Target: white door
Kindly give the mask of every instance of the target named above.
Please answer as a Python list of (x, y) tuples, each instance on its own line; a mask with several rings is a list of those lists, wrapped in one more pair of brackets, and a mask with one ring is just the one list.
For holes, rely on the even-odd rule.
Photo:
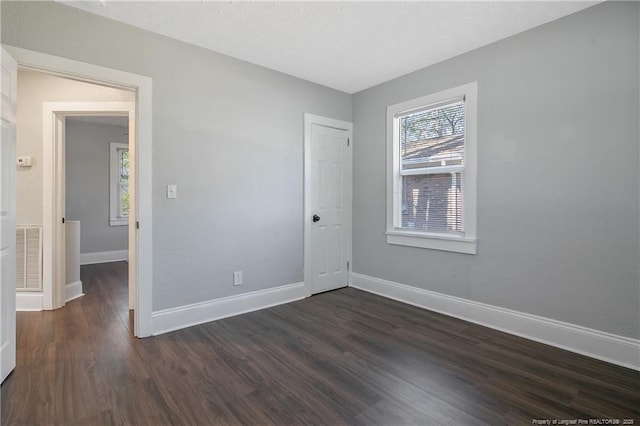
[(305, 156), (306, 175), (305, 214), (306, 231), (305, 280), (310, 284), (310, 292), (314, 294), (347, 286), (349, 278), (349, 265), (351, 253), (351, 124), (321, 117), (306, 115)]
[(0, 383), (4, 380), (15, 367), (16, 363), (16, 314), (15, 310), (16, 292), (15, 257), (15, 239), (16, 235), (15, 198), (16, 155), (15, 151), (16, 133), (17, 67), (15, 60), (2, 48), (1, 59), (1, 98), (0, 117), (1, 125), (0, 148), (0, 334)]

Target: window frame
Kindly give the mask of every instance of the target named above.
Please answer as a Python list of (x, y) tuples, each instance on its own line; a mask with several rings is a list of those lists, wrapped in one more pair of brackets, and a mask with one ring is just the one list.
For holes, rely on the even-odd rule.
[[(388, 244), (425, 248), (470, 254), (477, 254), (477, 82), (472, 82), (463, 85), (392, 105), (387, 107), (387, 186), (386, 190), (387, 212), (386, 237)], [(406, 115), (456, 101), (456, 99), (465, 99), (465, 133), (464, 166), (461, 172), (462, 182), (462, 234), (430, 232), (399, 227), (402, 206), (401, 197), (402, 186), (400, 142), (400, 119)], [(452, 168), (460, 166), (449, 166)]]
[(121, 201), (119, 187), (119, 179), (120, 161), (118, 151), (125, 149), (129, 152), (129, 145), (126, 143), (120, 143), (112, 142), (110, 145), (110, 178), (109, 185), (110, 189), (109, 226), (126, 226), (129, 222), (129, 216), (121, 216)]

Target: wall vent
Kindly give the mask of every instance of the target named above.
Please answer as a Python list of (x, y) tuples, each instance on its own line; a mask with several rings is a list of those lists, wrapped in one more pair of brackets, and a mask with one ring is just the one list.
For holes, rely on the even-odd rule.
[(16, 289), (20, 291), (42, 291), (42, 226), (17, 226), (16, 231)]

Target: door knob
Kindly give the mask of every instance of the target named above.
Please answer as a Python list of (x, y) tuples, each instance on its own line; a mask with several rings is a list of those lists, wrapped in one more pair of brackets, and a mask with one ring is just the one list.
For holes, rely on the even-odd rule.
[(320, 219), (320, 217), (316, 214), (314, 214), (312, 218), (312, 219), (314, 223), (319, 221)]

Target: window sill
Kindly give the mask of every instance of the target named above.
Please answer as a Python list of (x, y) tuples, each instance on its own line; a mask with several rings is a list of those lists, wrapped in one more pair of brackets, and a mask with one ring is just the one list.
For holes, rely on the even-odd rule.
[(443, 234), (433, 234), (414, 232), (396, 229), (386, 231), (388, 244), (399, 245), (431, 249), (454, 252), (469, 254), (477, 254), (476, 248), (477, 242), (475, 238), (469, 238)]
[(127, 218), (116, 218), (118, 219), (111, 218), (109, 222), (109, 226), (125, 226), (129, 224), (129, 219)]

